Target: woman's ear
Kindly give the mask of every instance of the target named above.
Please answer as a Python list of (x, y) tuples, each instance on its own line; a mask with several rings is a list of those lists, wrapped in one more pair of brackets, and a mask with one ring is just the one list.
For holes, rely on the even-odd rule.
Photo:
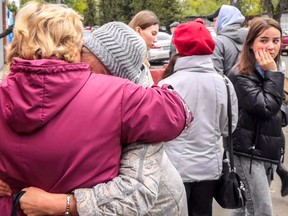
[(135, 29), (135, 31), (139, 34), (141, 34), (141, 30), (142, 30), (138, 25)]

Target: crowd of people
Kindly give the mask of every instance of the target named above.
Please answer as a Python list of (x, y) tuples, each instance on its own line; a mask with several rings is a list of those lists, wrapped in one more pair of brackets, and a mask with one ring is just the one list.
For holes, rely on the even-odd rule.
[[(233, 216), (273, 216), (273, 208), (269, 188), (275, 171), (285, 178), (288, 174), (283, 165), (285, 141), (282, 129), (287, 125), (288, 113), (283, 93), (284, 77), (280, 54), (280, 48), (282, 31), (279, 23), (273, 19), (259, 17), (252, 19), (248, 27), (242, 27), (245, 18), (238, 8), (228, 5), (223, 5), (206, 19), (211, 21), (217, 35), (212, 37), (203, 19), (181, 23), (175, 22), (170, 25), (173, 36), (169, 62), (158, 85), (154, 85), (150, 70), (148, 53), (157, 39), (160, 23), (156, 14), (149, 10), (139, 11), (128, 24), (116, 21), (107, 23), (95, 30), (83, 42), (82, 27), (82, 17), (72, 9), (60, 4), (29, 2), (18, 11), (13, 28), (14, 38), (8, 51), (7, 62), (10, 66), (10, 72), (0, 85), (0, 194), (0, 215), (9, 216), (14, 209), (19, 215), (35, 216), (48, 215), (96, 215), (213, 216), (213, 199), (222, 170), (223, 147), (227, 152), (228, 121), (227, 102), (229, 97), (231, 102), (234, 157), (236, 170), (244, 182), (247, 200), (245, 207), (231, 210)], [(225, 76), (228, 80), (229, 92), (226, 88)]]

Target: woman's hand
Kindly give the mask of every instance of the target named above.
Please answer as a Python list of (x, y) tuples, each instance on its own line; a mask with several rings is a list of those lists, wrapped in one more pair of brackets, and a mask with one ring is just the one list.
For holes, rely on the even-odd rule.
[(12, 195), (12, 191), (8, 184), (5, 183), (5, 182), (0, 179), (0, 197), (3, 196), (10, 196)]
[[(20, 207), (27, 216), (33, 216), (54, 215), (64, 215), (66, 208), (66, 200), (67, 194), (57, 194), (49, 193), (41, 189), (34, 187), (27, 187), (29, 188), (24, 188), (23, 191), (26, 191), (22, 197), (20, 199)], [(70, 208), (71, 216), (78, 215), (76, 208), (76, 202), (74, 196), (70, 195)]]
[(64, 194), (54, 194), (46, 192), (44, 190), (34, 187), (27, 187), (29, 188), (24, 188), (23, 191), (26, 191), (22, 197), (20, 199), (20, 206), (24, 213), (28, 216), (32, 216), (53, 215), (63, 215), (65, 211), (66, 207), (66, 195)]
[(255, 57), (260, 67), (265, 71), (269, 70), (270, 71), (277, 71), (277, 66), (273, 58), (270, 54), (268, 50), (262, 49), (258, 49), (260, 50), (253, 52), (255, 53)]

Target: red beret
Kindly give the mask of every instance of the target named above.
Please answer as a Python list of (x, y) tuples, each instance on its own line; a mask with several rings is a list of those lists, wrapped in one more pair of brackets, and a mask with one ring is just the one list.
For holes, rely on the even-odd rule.
[(206, 26), (199, 22), (191, 21), (193, 22), (188, 22), (180, 24), (177, 28), (174, 33), (173, 42), (175, 45), (177, 49), (179, 54), (186, 56), (197, 55), (209, 55), (213, 53), (215, 46), (215, 42), (212, 37), (210, 32), (206, 27)]

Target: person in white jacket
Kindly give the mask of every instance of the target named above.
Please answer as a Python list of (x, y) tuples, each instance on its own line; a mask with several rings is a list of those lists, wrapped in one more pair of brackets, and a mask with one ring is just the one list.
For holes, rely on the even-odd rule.
[[(215, 43), (209, 31), (202, 22), (198, 18), (198, 21), (184, 23), (179, 25), (175, 31), (173, 41), (177, 49), (178, 54), (170, 62), (164, 73), (164, 78), (158, 85), (171, 84), (176, 91), (180, 94), (191, 110), (194, 116), (193, 124), (189, 128), (176, 138), (163, 145), (168, 156), (180, 174), (184, 183), (186, 191), (189, 211), (190, 216), (212, 216), (212, 203), (215, 186), (221, 174), (222, 168), (222, 148), (219, 143), (220, 136), (228, 136), (227, 96), (227, 90), (225, 84), (224, 77), (218, 74), (214, 68), (211, 56), (215, 47)], [(237, 123), (238, 107), (236, 94), (232, 83), (229, 80), (230, 95), (232, 106), (232, 126), (234, 131)]]

